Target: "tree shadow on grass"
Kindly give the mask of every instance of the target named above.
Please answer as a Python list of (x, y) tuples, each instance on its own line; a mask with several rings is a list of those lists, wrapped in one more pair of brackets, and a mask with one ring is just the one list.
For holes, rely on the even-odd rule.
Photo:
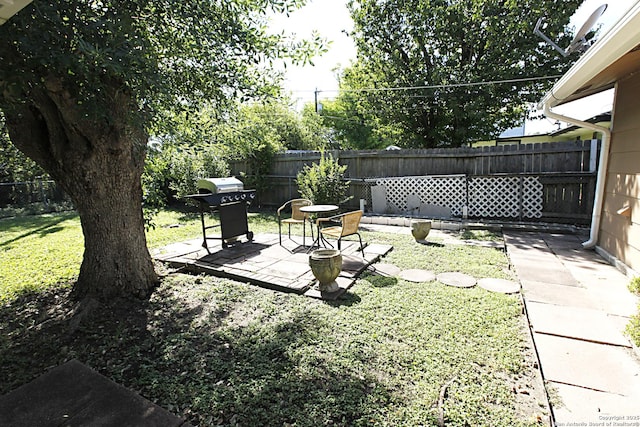
[(56, 225), (77, 215), (75, 214), (61, 214), (50, 217), (42, 216), (35, 217), (35, 219), (22, 221), (23, 220), (18, 220), (21, 224), (21, 228), (25, 228), (29, 230), (11, 239), (1, 242), (0, 243), (0, 247), (4, 247), (30, 236), (38, 234), (41, 236), (54, 233), (63, 230), (64, 228)]
[(360, 278), (370, 283), (374, 287), (382, 288), (394, 286), (398, 284), (398, 278), (394, 276), (391, 276), (384, 274), (370, 271), (366, 271)]
[(327, 304), (333, 307), (350, 307), (360, 303), (362, 298), (358, 295), (350, 292), (347, 292), (342, 295), (336, 300), (330, 301), (332, 300), (326, 301), (326, 305)]
[(420, 240), (415, 242), (426, 246), (437, 247), (443, 247), (446, 245), (442, 243), (425, 240)]
[(309, 304), (292, 315), (273, 314), (269, 303), (258, 310), (232, 289), (226, 293), (223, 285), (218, 292), (207, 294), (209, 282), (199, 283), (196, 279), (185, 279), (186, 284), (161, 287), (149, 301), (117, 301), (96, 307), (74, 332), (70, 333), (70, 318), (74, 308), (68, 297), (68, 289), (28, 294), (0, 307), (0, 395), (36, 378), (48, 369), (75, 358), (106, 376), (197, 425), (354, 425), (375, 417), (378, 409), (391, 399), (391, 391), (384, 388), (373, 375), (359, 370), (363, 362), (358, 353), (338, 354), (328, 350), (324, 340), (331, 327)]

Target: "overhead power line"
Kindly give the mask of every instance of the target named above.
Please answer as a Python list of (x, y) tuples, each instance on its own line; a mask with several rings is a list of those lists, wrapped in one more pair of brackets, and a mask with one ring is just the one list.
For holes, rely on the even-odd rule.
[(316, 89), (315, 91), (293, 91), (296, 92), (312, 92), (316, 93), (329, 92), (365, 92), (388, 91), (420, 90), (425, 89), (437, 89), (461, 87), (467, 87), (491, 85), (497, 84), (516, 83), (542, 80), (557, 79), (563, 75), (547, 75), (549, 76), (531, 77), (489, 81), (462, 83), (432, 85), (414, 86), (370, 88), (348, 89), (342, 89), (320, 90)]

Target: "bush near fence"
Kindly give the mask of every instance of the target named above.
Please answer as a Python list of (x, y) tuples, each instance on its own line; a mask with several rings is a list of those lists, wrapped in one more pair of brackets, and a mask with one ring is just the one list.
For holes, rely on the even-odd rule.
[(39, 180), (32, 182), (20, 182), (0, 183), (0, 209), (5, 210), (27, 210), (32, 207), (33, 213), (73, 209), (70, 199), (66, 195), (60, 186), (51, 180)]
[[(350, 181), (350, 195), (354, 197), (343, 208), (359, 208), (361, 198), (371, 207), (371, 188), (377, 178), (464, 175), (468, 180), (480, 177), (502, 179), (509, 177), (520, 180), (533, 178), (542, 185), (541, 197), (542, 209), (541, 215), (536, 218), (524, 218), (521, 209), (516, 215), (502, 216), (470, 216), (470, 218), (550, 221), (588, 225), (593, 204), (600, 142), (596, 140), (529, 144), (492, 147), (441, 149), (414, 149), (381, 151), (373, 150), (351, 151), (332, 151), (331, 153), (341, 164), (346, 165), (345, 179)], [(320, 152), (296, 152), (276, 155), (269, 177), (269, 190), (259, 198), (264, 206), (279, 206), (282, 202), (299, 196), (295, 180), (296, 174), (305, 165), (317, 162), (320, 157)], [(230, 164), (232, 175), (239, 176), (248, 171), (246, 163), (241, 160)], [(520, 206), (530, 195), (520, 193)], [(470, 207), (469, 212), (483, 211)], [(494, 198), (492, 203), (499, 204)]]

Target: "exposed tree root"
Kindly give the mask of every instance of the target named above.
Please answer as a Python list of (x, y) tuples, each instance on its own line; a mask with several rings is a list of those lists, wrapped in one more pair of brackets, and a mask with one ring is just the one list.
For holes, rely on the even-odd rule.
[(454, 377), (444, 384), (441, 388), (438, 401), (438, 427), (444, 427), (445, 424), (444, 419), (444, 401), (446, 397), (448, 387), (458, 378)]

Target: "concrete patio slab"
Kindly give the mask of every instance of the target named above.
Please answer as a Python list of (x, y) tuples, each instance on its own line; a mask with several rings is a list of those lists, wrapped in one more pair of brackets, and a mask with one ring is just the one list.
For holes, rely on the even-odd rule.
[(192, 239), (187, 241), (172, 243), (161, 248), (153, 250), (154, 257), (161, 259), (164, 255), (169, 254), (179, 253), (184, 254), (188, 254), (192, 252), (197, 252), (202, 251), (206, 253), (206, 251), (201, 245), (203, 239)]
[(522, 280), (522, 287), (524, 296), (527, 301), (535, 302), (539, 302), (564, 306), (597, 309), (601, 307), (591, 296), (587, 289), (580, 286), (573, 286), (559, 285), (526, 280)]
[(638, 297), (630, 293), (627, 288), (628, 279), (625, 276), (623, 279), (618, 276), (611, 276), (607, 279), (595, 279), (589, 282), (585, 283), (585, 287), (590, 293), (599, 305), (600, 309), (610, 314), (629, 317), (637, 313), (640, 300)]
[(385, 244), (368, 244), (364, 249), (364, 256), (369, 257), (378, 255), (379, 256), (383, 256), (392, 250), (392, 246)]
[(330, 292), (320, 291), (318, 287), (317, 280), (313, 279), (312, 285), (309, 289), (305, 291), (304, 295), (308, 297), (330, 301), (334, 301), (338, 299), (349, 289), (353, 282), (351, 278), (340, 276), (336, 280), (339, 290), (334, 292)]
[(117, 384), (76, 360), (72, 360), (51, 370), (32, 381), (0, 397), (0, 425), (15, 427), (99, 426), (111, 426), (188, 427), (188, 423), (135, 393)]
[(555, 305), (530, 301), (527, 305), (527, 310), (532, 328), (536, 332), (606, 344), (621, 346), (631, 348), (629, 341), (622, 334), (616, 325), (607, 314), (599, 310), (566, 306)]
[(599, 344), (538, 333), (534, 333), (534, 339), (542, 367), (544, 378), (550, 381), (627, 396), (640, 395), (640, 365), (633, 359), (632, 350), (626, 348)]
[(514, 251), (523, 250), (528, 251), (532, 249), (547, 250), (548, 248), (547, 244), (539, 233), (534, 233), (513, 231), (505, 230), (503, 233), (505, 243), (508, 247), (510, 251)]
[(562, 249), (574, 249), (583, 250), (582, 242), (586, 240), (583, 236), (577, 235), (566, 234), (552, 233), (541, 233), (537, 235), (542, 238), (549, 249), (555, 252)]
[[(556, 426), (581, 425), (591, 426), (600, 425), (613, 425), (614, 420), (620, 421), (622, 426), (626, 417), (640, 417), (640, 411), (639, 406), (640, 396), (624, 396), (617, 394), (597, 391), (569, 385), (551, 382), (549, 386), (556, 390), (557, 397), (561, 402), (554, 410)], [(634, 422), (640, 421), (636, 418)]]
[(598, 255), (595, 251), (582, 249), (583, 248), (561, 248), (557, 249), (553, 249), (553, 253), (565, 264), (575, 263), (577, 267), (581, 267), (588, 270), (594, 271), (598, 271), (600, 266), (614, 268)]
[(252, 242), (242, 241), (231, 244), (226, 248), (210, 245), (209, 252), (199, 247), (201, 240), (193, 240), (171, 245), (153, 253), (156, 258), (174, 267), (181, 267), (192, 272), (209, 274), (249, 283), (275, 290), (303, 294), (314, 297), (326, 299), (336, 299), (346, 291), (366, 268), (393, 249), (390, 245), (376, 244), (367, 246), (363, 255), (359, 250), (359, 242), (345, 240), (342, 245), (343, 267), (339, 282), (340, 290), (332, 294), (315, 292), (311, 289), (315, 282), (308, 261), (311, 248), (302, 246), (302, 236), (285, 237), (281, 246), (277, 234), (260, 234), (255, 236)]
[(521, 281), (532, 281), (544, 283), (556, 284), (570, 286), (579, 286), (578, 282), (566, 269), (562, 263), (557, 260), (557, 258), (551, 259), (547, 256), (539, 258), (533, 257), (512, 256), (510, 253), (509, 257), (516, 272)]
[(513, 247), (508, 246), (507, 252), (510, 258), (521, 258), (525, 260), (545, 262), (552, 264), (561, 264), (553, 252), (547, 248), (541, 249), (529, 248), (531, 249), (523, 249), (513, 250)]
[(298, 277), (309, 271), (309, 267), (307, 265), (287, 260), (281, 260), (278, 262), (269, 266), (269, 267), (258, 270), (259, 273), (276, 277), (285, 278)]

